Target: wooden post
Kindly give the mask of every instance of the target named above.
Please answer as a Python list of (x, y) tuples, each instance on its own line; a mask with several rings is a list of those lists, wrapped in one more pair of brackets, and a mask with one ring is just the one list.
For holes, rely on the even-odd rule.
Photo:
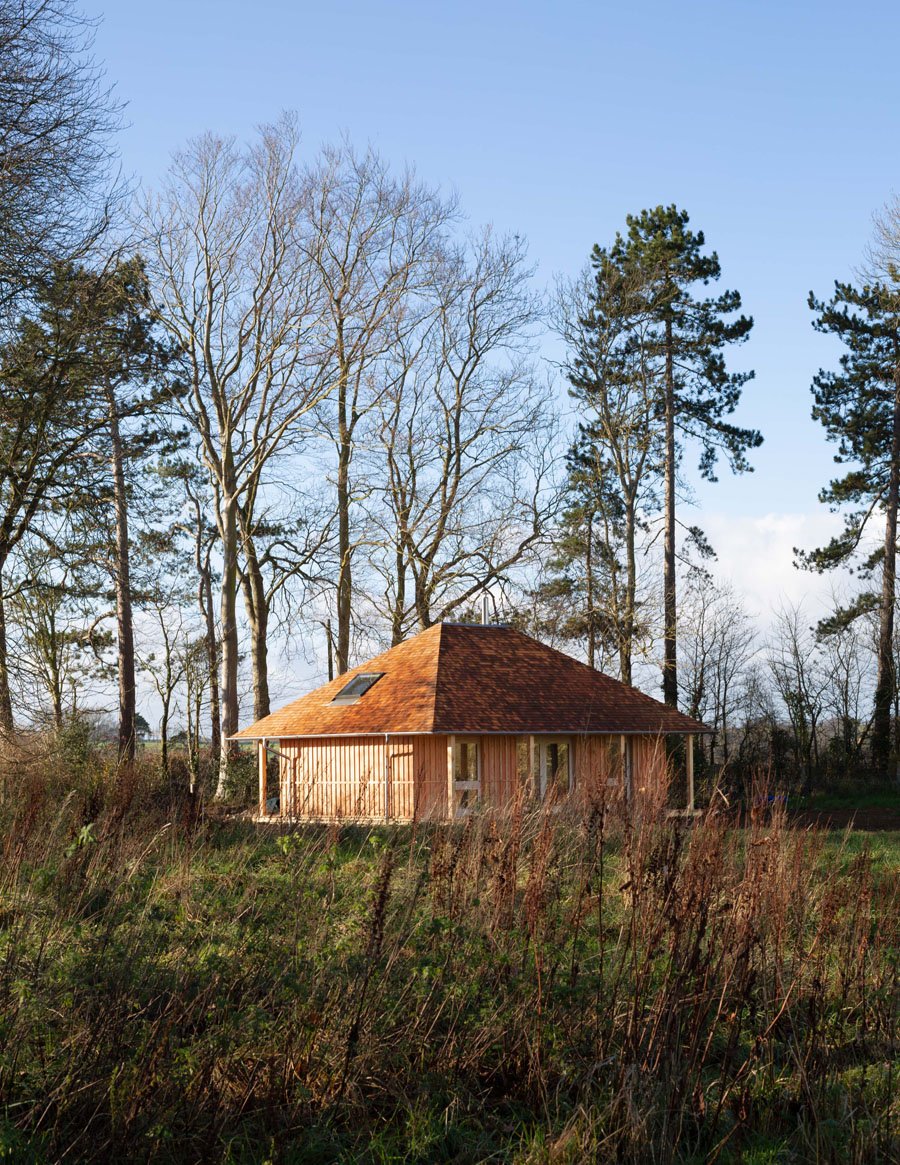
[(447, 760), (448, 804), (447, 817), (451, 822), (454, 818), (455, 789), (454, 774), (454, 761), (455, 739), (454, 735), (448, 736)]
[(687, 786), (687, 810), (691, 815), (694, 811), (694, 735), (688, 735), (686, 739), (686, 764)]
[(258, 766), (259, 788), (259, 813), (261, 817), (265, 817), (267, 813), (267, 756), (266, 743), (265, 739), (258, 740)]

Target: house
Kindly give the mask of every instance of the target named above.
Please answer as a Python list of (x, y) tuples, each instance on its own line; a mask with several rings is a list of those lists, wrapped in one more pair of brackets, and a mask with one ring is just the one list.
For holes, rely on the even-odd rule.
[(573, 791), (616, 790), (628, 797), (634, 789), (665, 779), (664, 735), (679, 734), (687, 738), (688, 810), (693, 808), (693, 735), (707, 731), (700, 723), (646, 695), (508, 626), (443, 623), (433, 626), (239, 732), (235, 739), (258, 741), (261, 816), (267, 815), (269, 755), (278, 756), (279, 816), (294, 820), (403, 820), (465, 816), (474, 806), (497, 807), (510, 803), (522, 786), (534, 797), (557, 797)]

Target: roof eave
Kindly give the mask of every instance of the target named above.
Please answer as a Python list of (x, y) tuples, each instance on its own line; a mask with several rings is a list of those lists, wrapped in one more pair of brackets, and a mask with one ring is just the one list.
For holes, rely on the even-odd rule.
[(566, 727), (550, 728), (513, 728), (497, 730), (457, 727), (430, 731), (405, 729), (376, 729), (352, 732), (321, 731), (312, 733), (298, 733), (273, 731), (253, 733), (253, 726), (225, 739), (229, 741), (321, 739), (327, 737), (337, 739), (353, 739), (384, 736), (447, 736), (451, 735), (486, 736), (625, 736), (710, 735), (715, 731), (701, 724), (696, 727), (625, 729), (619, 727), (593, 728), (588, 729)]

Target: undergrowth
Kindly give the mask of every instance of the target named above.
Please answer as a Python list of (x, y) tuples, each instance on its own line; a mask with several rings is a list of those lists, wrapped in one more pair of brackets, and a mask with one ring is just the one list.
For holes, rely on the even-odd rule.
[(148, 771), (67, 774), (51, 764), (6, 764), (0, 816), (0, 1161), (315, 1162), (889, 1162), (900, 1158), (898, 1079), (898, 845), (873, 857), (858, 839), (788, 828), (779, 810), (760, 809), (741, 829), (711, 815), (687, 829), (642, 806), (636, 818), (603, 803), (555, 812), (518, 806), (505, 815), (484, 814), (454, 826), (322, 827), (261, 831), (245, 820), (211, 815)]

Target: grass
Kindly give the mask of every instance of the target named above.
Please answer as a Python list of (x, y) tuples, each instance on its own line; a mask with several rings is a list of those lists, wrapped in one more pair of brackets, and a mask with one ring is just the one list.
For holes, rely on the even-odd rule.
[(780, 815), (761, 815), (738, 831), (711, 817), (686, 834), (645, 807), (638, 827), (604, 804), (574, 814), (518, 811), (453, 827), (257, 829), (241, 820), (203, 816), (144, 773), (119, 778), (87, 771), (73, 790), (68, 774), (38, 771), (7, 781), (0, 821), (0, 1161), (307, 1162), (692, 1162), (895, 1161), (900, 1153), (897, 1032), (900, 836), (789, 830)]
[(900, 789), (895, 785), (873, 789), (861, 789), (851, 786), (815, 793), (801, 802), (805, 808), (820, 810), (839, 809), (863, 810), (868, 809), (887, 809), (900, 811)]

